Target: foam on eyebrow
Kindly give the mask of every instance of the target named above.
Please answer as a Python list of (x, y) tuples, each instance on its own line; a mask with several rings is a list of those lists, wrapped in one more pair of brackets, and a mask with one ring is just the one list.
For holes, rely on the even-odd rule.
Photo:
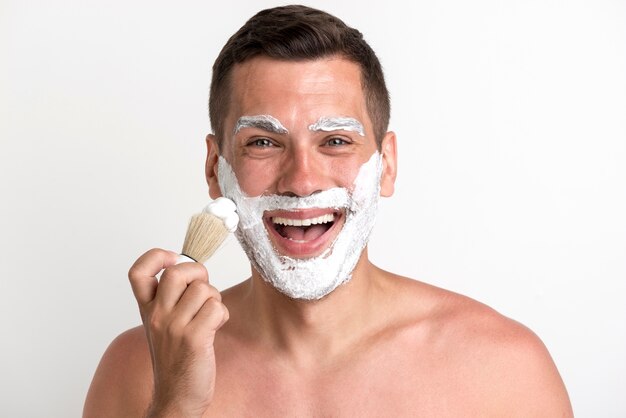
[(241, 129), (250, 127), (262, 129), (266, 131), (281, 134), (287, 134), (288, 131), (277, 119), (270, 115), (257, 115), (253, 116), (243, 116), (238, 119), (233, 132), (236, 135)]
[(308, 129), (312, 131), (330, 131), (341, 130), (357, 132), (360, 136), (365, 136), (363, 124), (356, 119), (349, 117), (320, 117), (316, 123), (309, 125)]

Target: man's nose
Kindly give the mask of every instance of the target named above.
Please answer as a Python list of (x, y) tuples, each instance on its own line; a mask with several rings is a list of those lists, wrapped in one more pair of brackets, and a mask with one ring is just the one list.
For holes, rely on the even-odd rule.
[(291, 195), (302, 197), (307, 196), (327, 188), (325, 184), (327, 176), (319, 160), (311, 150), (301, 149), (293, 149), (288, 154), (278, 182), (278, 194)]

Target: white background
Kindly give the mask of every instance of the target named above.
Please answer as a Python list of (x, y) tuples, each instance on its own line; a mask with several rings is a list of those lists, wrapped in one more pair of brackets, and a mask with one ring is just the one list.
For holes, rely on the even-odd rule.
[[(384, 268), (474, 297), (532, 328), (546, 344), (562, 374), (578, 417), (626, 417), (626, 134), (626, 1), (488, 1), (366, 2), (310, 1), (360, 29), (379, 55), (385, 69), (393, 104), (391, 128), (398, 133), (400, 170), (395, 197), (385, 200), (371, 245), (371, 258)], [(264, 1), (188, 2), (131, 1), (32, 1), (0, 0), (0, 331), (0, 415), (14, 417), (67, 417), (80, 415), (84, 397), (98, 361), (109, 342), (122, 331), (140, 323), (126, 273), (135, 258), (154, 245), (178, 250), (190, 215), (208, 202), (203, 173), (204, 137), (209, 130), (206, 106), (211, 64), (228, 37), (259, 9), (278, 4)], [(233, 239), (208, 264), (213, 283), (222, 289), (246, 278), (250, 267)]]

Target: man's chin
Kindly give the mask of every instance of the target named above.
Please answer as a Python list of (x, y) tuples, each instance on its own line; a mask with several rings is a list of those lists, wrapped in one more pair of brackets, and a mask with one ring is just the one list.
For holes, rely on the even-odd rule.
[[(255, 270), (261, 278), (280, 293), (293, 300), (312, 301), (319, 300), (333, 292), (336, 288), (350, 279), (363, 248), (362, 243), (349, 239), (345, 236), (348, 231), (354, 229), (342, 221), (334, 226), (338, 229), (322, 239), (322, 246), (314, 252), (304, 252), (300, 246), (293, 249), (288, 244), (280, 246), (284, 241), (278, 240), (278, 245), (273, 243), (268, 230), (259, 229), (255, 233), (237, 234)], [(359, 236), (353, 233), (348, 236)]]

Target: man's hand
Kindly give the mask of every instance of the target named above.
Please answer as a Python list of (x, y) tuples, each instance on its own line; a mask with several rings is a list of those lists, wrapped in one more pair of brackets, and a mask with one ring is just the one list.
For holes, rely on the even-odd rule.
[[(130, 269), (129, 277), (135, 297), (138, 303), (150, 350), (154, 374), (154, 393), (149, 413), (150, 417), (170, 416), (201, 417), (212, 400), (215, 381), (215, 358), (213, 345), (215, 333), (229, 318), (228, 309), (222, 304), (220, 292), (209, 284), (207, 269), (201, 263), (184, 263), (175, 265), (179, 256), (175, 253), (154, 248), (141, 256)], [(165, 268), (159, 282), (155, 276)]]

